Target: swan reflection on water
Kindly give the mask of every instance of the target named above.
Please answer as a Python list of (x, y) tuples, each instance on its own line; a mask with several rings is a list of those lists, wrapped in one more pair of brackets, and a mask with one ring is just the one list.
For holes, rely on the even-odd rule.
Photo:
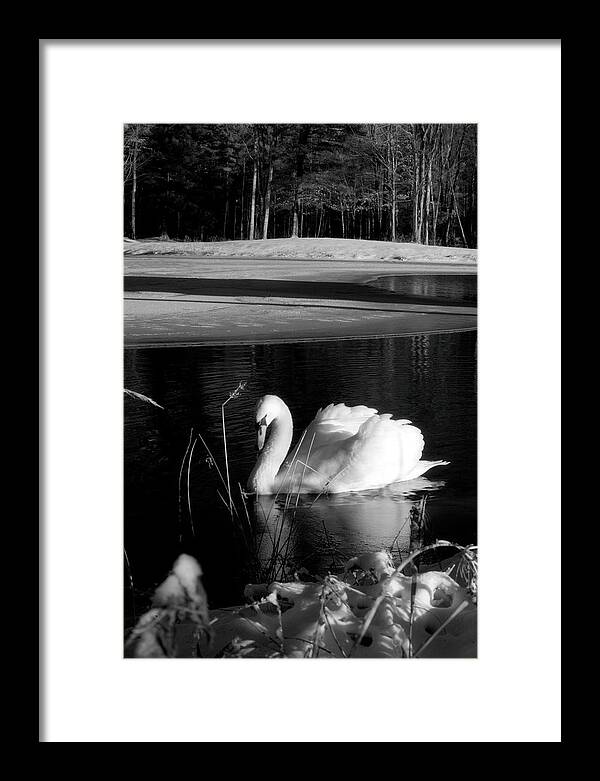
[(420, 477), (411, 481), (399, 482), (377, 489), (359, 492), (317, 495), (283, 496), (276, 497), (263, 495), (254, 498), (255, 540), (257, 557), (262, 562), (270, 561), (278, 552), (286, 558), (286, 563), (313, 572), (339, 568), (358, 551), (369, 552), (392, 548), (403, 553), (407, 552), (415, 541), (411, 536), (412, 520), (422, 504), (423, 498), (443, 487), (446, 482)]

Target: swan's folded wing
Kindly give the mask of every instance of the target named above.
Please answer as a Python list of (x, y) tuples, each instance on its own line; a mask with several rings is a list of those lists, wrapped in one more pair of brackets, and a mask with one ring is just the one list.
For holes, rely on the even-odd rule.
[(342, 442), (326, 446), (319, 450), (311, 460), (312, 464), (331, 477), (331, 491), (349, 491), (384, 486), (402, 479), (415, 468), (423, 452), (424, 440), (420, 430), (406, 421), (392, 420), (390, 415), (375, 415), (364, 422), (354, 436)]
[(353, 449), (357, 473), (361, 470), (368, 471), (380, 485), (385, 485), (404, 478), (415, 466), (421, 457), (424, 447), (424, 440), (420, 429), (404, 420), (393, 420), (387, 415), (382, 415), (369, 420), (359, 429)]
[(286, 463), (290, 463), (292, 458), (305, 464), (309, 454), (325, 446), (340, 442), (356, 435), (363, 423), (377, 414), (377, 410), (363, 405), (350, 407), (343, 403), (338, 404), (331, 404), (317, 412), (316, 416), (306, 429), (298, 442), (291, 450)]

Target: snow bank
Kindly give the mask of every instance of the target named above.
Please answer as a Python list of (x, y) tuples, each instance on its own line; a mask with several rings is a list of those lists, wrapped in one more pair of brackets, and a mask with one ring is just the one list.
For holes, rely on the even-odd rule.
[(438, 263), (477, 263), (477, 249), (422, 245), (413, 243), (330, 238), (289, 238), (248, 241), (194, 242), (144, 240), (133, 242), (127, 239), (124, 245), (124, 254), (128, 256), (142, 255), (244, 258), (268, 258), (334, 260), (383, 260), (393, 262), (411, 261), (416, 262), (434, 261)]
[(385, 658), (434, 657), (466, 658), (476, 656), (477, 614), (475, 590), (470, 586), (461, 585), (446, 572), (431, 570), (409, 576), (395, 568), (387, 551), (359, 554), (347, 562), (342, 576), (328, 575), (322, 579), (300, 580), (248, 586), (245, 593), (248, 604), (234, 608), (208, 611), (206, 597), (201, 581), (202, 570), (193, 557), (180, 556), (168, 577), (155, 591), (152, 609), (141, 617), (126, 643), (126, 654), (137, 657), (282, 658)]

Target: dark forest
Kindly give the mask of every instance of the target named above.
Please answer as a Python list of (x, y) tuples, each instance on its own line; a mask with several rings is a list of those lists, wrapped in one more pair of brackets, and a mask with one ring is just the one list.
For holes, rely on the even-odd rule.
[(477, 125), (421, 124), (374, 124), (370, 125), (310, 124), (297, 125), (237, 124), (129, 124), (124, 128), (124, 230), (127, 237), (198, 241), (244, 240), (295, 237), (327, 237), (417, 242), (423, 244), (468, 247), (477, 247)]

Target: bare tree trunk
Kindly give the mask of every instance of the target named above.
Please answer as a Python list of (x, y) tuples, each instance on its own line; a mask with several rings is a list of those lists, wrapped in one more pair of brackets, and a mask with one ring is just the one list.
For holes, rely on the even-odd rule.
[[(299, 209), (297, 197), (297, 186), (296, 181), (294, 181), (294, 187), (295, 192), (293, 208), (291, 238), (298, 238), (299, 228), (299, 214), (298, 216)], [(294, 180), (297, 178), (294, 174)]]
[(432, 162), (430, 157), (428, 168), (425, 201), (426, 207), (425, 216), (425, 234), (424, 243), (429, 245), (429, 223), (430, 217), (431, 195)]
[(131, 228), (132, 238), (136, 240), (136, 200), (137, 182), (137, 178), (135, 158), (135, 153), (134, 155), (133, 173), (132, 190), (131, 213)]
[(395, 170), (392, 170), (391, 185), (392, 190), (391, 209), (391, 240), (395, 242), (396, 240), (396, 211), (397, 207), (396, 186), (396, 174)]
[(134, 146), (132, 166), (132, 190), (131, 213), (131, 224), (132, 238), (136, 240), (136, 208), (137, 186), (137, 165), (139, 142), (139, 126), (135, 127)]
[(423, 243), (425, 205), (425, 194), (426, 190), (425, 179), (425, 137), (423, 137), (423, 144), (420, 163), (420, 183), (419, 206), (419, 242)]
[(254, 240), (255, 224), (256, 198), (258, 171), (258, 139), (255, 135), (254, 151), (253, 170), (252, 191), (248, 236), (249, 240)]
[(444, 242), (445, 246), (449, 246), (451, 228), (454, 212), (454, 206), (452, 202), (449, 213), (448, 218), (446, 229), (446, 234)]
[(396, 156), (394, 146), (394, 139), (392, 126), (388, 126), (388, 161), (387, 165), (389, 174), (390, 188), (390, 237), (391, 241), (396, 241), (396, 200), (397, 196), (396, 189)]
[(468, 243), (466, 238), (465, 233), (461, 219), (455, 192), (452, 186), (452, 193), (454, 202), (455, 210), (460, 228), (463, 241), (465, 247), (468, 247)]
[(293, 207), (292, 238), (297, 238), (300, 228), (300, 235), (302, 231), (302, 224), (299, 225), (299, 192), (304, 170), (304, 163), (306, 155), (306, 148), (311, 130), (311, 125), (302, 125), (299, 130), (296, 151), (296, 165), (293, 174), (293, 190), (294, 198)]
[(420, 162), (418, 129), (418, 125), (413, 125), (413, 174), (414, 178), (413, 189), (413, 240), (419, 244), (420, 240), (419, 198), (420, 186)]
[(227, 237), (227, 224), (229, 208), (229, 196), (228, 196), (225, 203), (224, 215), (223, 228), (223, 237), (226, 241)]
[(436, 201), (434, 195), (433, 208), (433, 214), (432, 237), (433, 245), (437, 245), (437, 228), (439, 212), (439, 208), (441, 199), (442, 186), (440, 181), (437, 200)]
[(243, 233), (244, 219), (244, 203), (245, 185), (245, 181), (246, 161), (244, 157), (243, 164), (242, 184), (241, 193), (241, 200), (240, 223), (240, 239), (242, 240), (244, 237)]
[(271, 151), (269, 155), (269, 165), (265, 196), (265, 203), (263, 225), (263, 239), (268, 239), (268, 229), (271, 195), (271, 190), (273, 175), (273, 155)]

